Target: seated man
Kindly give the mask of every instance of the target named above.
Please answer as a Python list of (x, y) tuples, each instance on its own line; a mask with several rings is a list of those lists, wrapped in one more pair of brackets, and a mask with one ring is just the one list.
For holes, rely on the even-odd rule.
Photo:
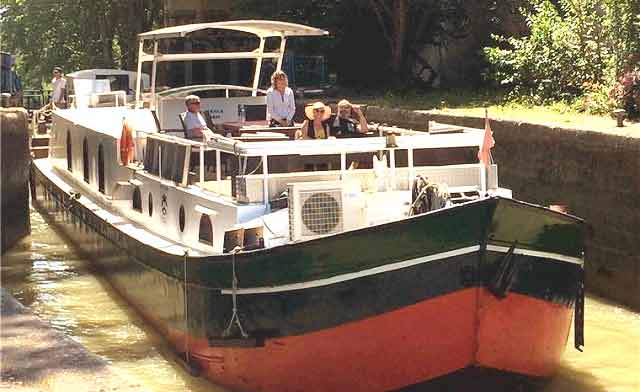
[(185, 98), (185, 103), (188, 110), (182, 114), (187, 139), (202, 139), (206, 141), (214, 138), (214, 133), (207, 127), (206, 122), (200, 111), (200, 98), (195, 95), (190, 95)]
[(358, 105), (352, 105), (348, 100), (344, 99), (337, 104), (337, 113), (331, 116), (328, 121), (330, 128), (330, 135), (338, 138), (345, 137), (351, 137), (357, 134), (364, 134), (368, 132), (368, 124)]

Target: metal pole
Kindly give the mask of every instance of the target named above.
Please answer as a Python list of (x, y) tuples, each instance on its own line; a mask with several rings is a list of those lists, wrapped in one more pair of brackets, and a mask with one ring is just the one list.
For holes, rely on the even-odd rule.
[(151, 110), (155, 110), (155, 93), (156, 83), (157, 65), (158, 47), (158, 43), (155, 39), (154, 41), (153, 56), (151, 84), (151, 89), (150, 106)]
[(216, 181), (220, 181), (221, 179), (221, 154), (220, 150), (216, 150)]
[(260, 39), (260, 44), (258, 50), (258, 55), (256, 63), (256, 67), (254, 76), (252, 96), (257, 96), (257, 91), (259, 83), (261, 70), (262, 62), (264, 51), (264, 46), (265, 40), (262, 36)]
[(407, 150), (408, 158), (408, 184), (409, 190), (411, 190), (412, 182), (415, 176), (414, 161), (413, 148), (412, 150), (411, 148)]
[(389, 150), (389, 155), (391, 174), (391, 182), (392, 190), (396, 190), (396, 172), (395, 155), (395, 151), (393, 148)]
[(205, 157), (203, 145), (201, 145), (200, 148), (199, 152), (200, 166), (199, 174), (200, 176), (200, 180), (201, 186), (204, 182), (204, 170), (205, 164), (204, 159)]
[(262, 156), (263, 176), (263, 197), (265, 206), (269, 207), (269, 196), (268, 175), (268, 158), (267, 154)]
[(138, 57), (137, 75), (136, 80), (136, 88), (135, 107), (138, 108), (141, 106), (142, 83), (142, 66), (143, 46), (144, 40), (140, 40), (139, 44)]

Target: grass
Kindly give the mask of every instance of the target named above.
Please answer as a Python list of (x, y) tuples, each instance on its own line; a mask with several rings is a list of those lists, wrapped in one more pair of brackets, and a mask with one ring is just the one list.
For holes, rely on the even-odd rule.
[(452, 90), (444, 90), (421, 93), (410, 92), (402, 94), (389, 92), (383, 95), (363, 97), (357, 101), (374, 105), (415, 110), (435, 110), (445, 113), (472, 116), (483, 117), (487, 108), (490, 118), (495, 118), (536, 123), (553, 124), (579, 128), (603, 130), (610, 132), (625, 134), (631, 131), (640, 136), (640, 124), (626, 121), (625, 125), (630, 127), (616, 129), (614, 120), (611, 115), (595, 115), (582, 112), (576, 109), (576, 105), (565, 102), (558, 102), (542, 105), (536, 105), (524, 102), (516, 102), (507, 100), (503, 94), (488, 91)]

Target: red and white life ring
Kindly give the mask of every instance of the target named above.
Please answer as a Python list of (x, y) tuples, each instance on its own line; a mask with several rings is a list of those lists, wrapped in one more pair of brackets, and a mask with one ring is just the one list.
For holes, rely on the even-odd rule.
[(122, 132), (120, 140), (120, 156), (121, 164), (125, 166), (133, 159), (133, 155), (135, 146), (133, 139), (131, 126), (130, 125), (126, 118), (123, 122)]

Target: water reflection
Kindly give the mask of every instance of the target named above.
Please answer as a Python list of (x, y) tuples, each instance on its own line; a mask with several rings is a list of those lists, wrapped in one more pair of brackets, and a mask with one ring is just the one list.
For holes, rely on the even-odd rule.
[[(2, 283), (24, 304), (32, 307), (36, 314), (48, 320), (57, 329), (64, 332), (110, 363), (117, 373), (151, 391), (223, 391), (202, 379), (192, 377), (172, 360), (173, 356), (161, 337), (148, 327), (144, 323), (111, 288), (108, 283), (92, 272), (90, 264), (84, 261), (66, 245), (63, 236), (51, 229), (39, 213), (32, 209), (32, 235), (2, 258)], [(534, 382), (524, 378), (497, 376), (491, 372), (467, 371), (426, 384), (409, 388), (410, 391), (517, 391), (534, 390), (546, 392), (597, 392), (601, 391), (632, 392), (640, 391), (640, 315), (598, 298), (588, 297), (586, 303), (585, 321), (586, 341), (585, 353), (574, 350), (571, 332), (563, 362), (556, 377), (550, 380)]]
[(109, 284), (91, 271), (91, 265), (83, 260), (66, 245), (62, 237), (49, 227), (38, 211), (31, 210), (32, 235), (2, 257), (2, 285), (13, 293), (15, 297), (41, 317), (48, 320), (53, 327), (63, 332), (109, 362), (119, 375), (151, 391), (222, 391), (204, 380), (192, 377), (173, 361), (170, 349), (159, 336), (144, 323), (111, 288)]

